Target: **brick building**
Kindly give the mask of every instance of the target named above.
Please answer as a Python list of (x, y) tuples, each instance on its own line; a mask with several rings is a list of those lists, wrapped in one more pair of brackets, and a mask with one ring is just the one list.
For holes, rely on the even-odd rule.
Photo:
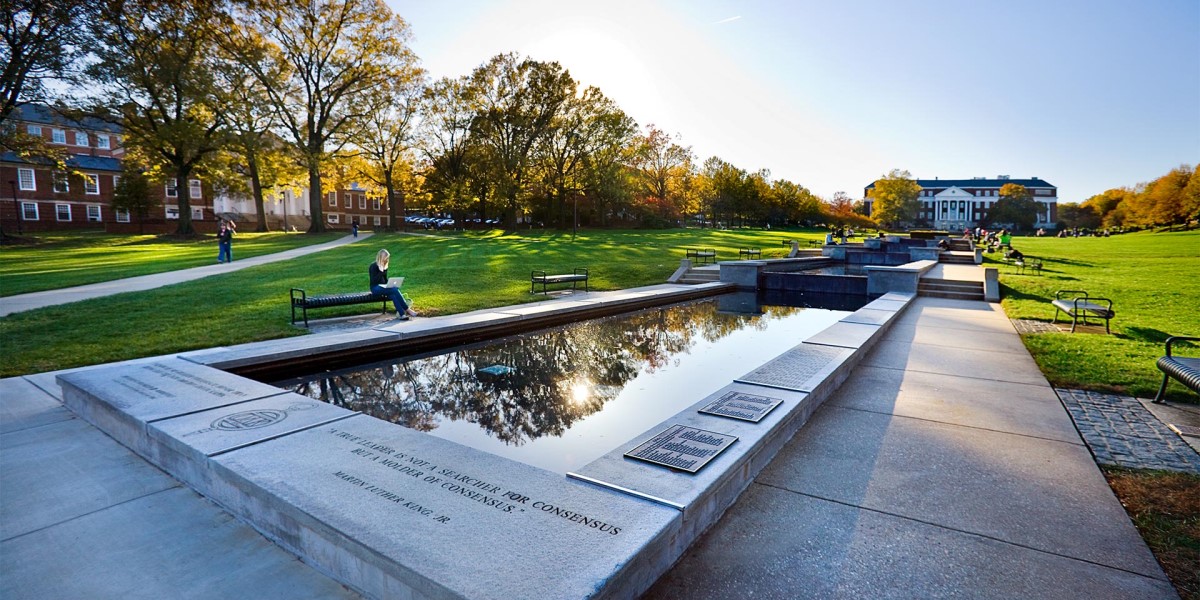
[[(117, 232), (136, 232), (143, 227), (148, 234), (174, 231), (179, 215), (177, 185), (174, 179), (158, 182), (152, 187), (159, 200), (141, 225), (128, 212), (112, 209), (112, 196), (121, 175), (124, 154), (119, 127), (93, 118), (74, 120), (49, 107), (41, 105), (22, 105), (11, 114), (11, 126), (43, 139), (49, 146), (61, 146), (66, 152), (69, 172), (57, 171), (51, 164), (23, 159), (11, 151), (0, 153), (0, 222), (6, 231), (37, 231), (102, 228)], [(216, 231), (216, 216), (212, 209), (211, 192), (199, 179), (190, 179), (189, 184), (192, 218), (198, 231)]]
[[(934, 180), (922, 179), (915, 180), (921, 188), (919, 195), (921, 206), (917, 218), (919, 223), (939, 229), (954, 231), (976, 227), (991, 207), (1000, 197), (999, 191), (1003, 185), (1010, 183), (1022, 185), (1029, 191), (1032, 199), (1040, 204), (1035, 228), (1054, 228), (1057, 221), (1057, 188), (1047, 182), (1036, 177), (1025, 179), (1012, 179), (1007, 176), (993, 178), (978, 177), (970, 179)], [(864, 189), (864, 202), (870, 215), (872, 200), (869, 195), (875, 184), (873, 182)]]

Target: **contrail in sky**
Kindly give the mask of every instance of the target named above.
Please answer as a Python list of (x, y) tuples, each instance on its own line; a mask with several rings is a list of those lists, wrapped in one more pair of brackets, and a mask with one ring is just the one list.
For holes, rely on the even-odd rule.
[(715, 24), (723, 24), (739, 20), (742, 18), (739, 14), (738, 16), (728, 17), (730, 18), (723, 19), (714, 23)]

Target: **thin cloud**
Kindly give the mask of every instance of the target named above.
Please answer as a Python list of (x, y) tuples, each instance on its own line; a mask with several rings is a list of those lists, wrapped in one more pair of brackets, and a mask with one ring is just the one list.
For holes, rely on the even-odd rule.
[(732, 17), (726, 18), (712, 23), (716, 25), (723, 24), (733, 22), (741, 19), (743, 16), (738, 15)]

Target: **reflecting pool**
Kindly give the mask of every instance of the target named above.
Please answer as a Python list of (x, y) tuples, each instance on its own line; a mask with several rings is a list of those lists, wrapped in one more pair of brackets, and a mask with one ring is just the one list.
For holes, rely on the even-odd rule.
[(758, 306), (737, 313), (726, 309), (731, 303), (713, 299), (652, 309), (513, 336), (429, 356), (409, 357), (338, 372), (329, 372), (275, 383), (301, 394), (485, 451), (563, 474), (583, 466), (844, 317), (847, 311), (781, 306)]

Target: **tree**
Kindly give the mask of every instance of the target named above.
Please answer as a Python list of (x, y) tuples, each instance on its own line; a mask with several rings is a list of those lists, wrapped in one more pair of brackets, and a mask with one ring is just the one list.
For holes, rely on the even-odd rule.
[[(425, 91), (422, 104), (417, 146), (426, 161), (424, 189), (436, 201), (457, 211), (468, 211), (476, 199), (472, 186), (472, 174), (479, 148), (471, 136), (471, 129), (478, 110), (478, 95), (469, 76), (456, 79), (444, 78), (429, 86)], [(479, 197), (478, 216), (484, 219), (487, 215), (485, 197)]]
[(312, 221), (309, 232), (324, 232), (321, 172), (323, 163), (350, 143), (361, 130), (366, 116), (381, 108), (372, 103), (372, 93), (416, 61), (406, 44), (409, 26), (380, 0), (268, 0), (239, 15), (239, 27), (231, 30), (231, 48), (254, 48), (256, 35), (271, 48), (264, 61), (255, 61), (256, 53), (241, 52), (241, 61), (261, 82), (281, 128), (304, 161), (308, 174), (309, 200)]
[(690, 164), (693, 159), (691, 148), (677, 144), (671, 136), (652, 124), (647, 127), (647, 134), (638, 141), (632, 158), (635, 171), (645, 193), (656, 202), (666, 204), (671, 202), (671, 190), (675, 182), (686, 175), (685, 166)]
[(150, 183), (143, 169), (134, 161), (127, 158), (122, 164), (122, 174), (113, 194), (112, 205), (114, 209), (126, 211), (131, 215), (136, 215), (138, 221), (140, 234), (144, 234), (144, 222), (149, 210), (157, 203), (151, 193)]
[(176, 233), (182, 235), (195, 234), (191, 219), (189, 179), (193, 172), (211, 155), (218, 151), (226, 141), (223, 128), (226, 106), (215, 83), (215, 55), (217, 32), (228, 23), (214, 3), (184, 0), (106, 0), (99, 5), (96, 17), (91, 23), (95, 41), (90, 49), (96, 60), (86, 68), (87, 74), (99, 83), (91, 114), (123, 127), (125, 146), (137, 148), (147, 159), (162, 165), (177, 182), (179, 220)]
[(1058, 214), (1059, 220), (1066, 228), (1076, 228), (1093, 229), (1098, 228), (1101, 224), (1101, 218), (1092, 207), (1086, 204), (1065, 203), (1058, 206)]
[(3, 43), (0, 47), (0, 62), (4, 63), (0, 75), (0, 122), (7, 121), (15, 107), (30, 101), (46, 102), (51, 94), (46, 81), (65, 78), (80, 51), (86, 30), (77, 24), (86, 22), (86, 3), (82, 0), (7, 0), (0, 4), (0, 15)]
[(550, 133), (554, 122), (563, 106), (575, 93), (577, 84), (557, 62), (544, 63), (528, 59), (521, 60), (512, 53), (495, 56), (472, 73), (472, 87), (478, 91), (479, 111), (473, 124), (472, 133), (486, 150), (484, 158), (493, 184), (506, 204), (506, 221), (510, 227), (515, 225), (517, 212), (527, 206), (536, 152)]
[(870, 227), (876, 224), (872, 219), (859, 214), (854, 211), (854, 201), (845, 192), (839, 191), (825, 204), (825, 216), (829, 223), (836, 226), (865, 227)]
[(412, 169), (412, 154), (415, 137), (414, 124), (424, 89), (422, 71), (413, 67), (399, 73), (377, 92), (384, 95), (373, 103), (380, 108), (367, 116), (364, 129), (358, 140), (357, 144), (366, 162), (361, 175), (373, 183), (383, 188), (389, 213), (389, 229), (394, 229), (404, 216), (403, 203), (403, 194), (397, 194), (400, 180), (405, 177), (404, 172)]
[(920, 207), (919, 195), (921, 188), (907, 171), (894, 169), (877, 181), (868, 196), (873, 199), (871, 215), (876, 222), (889, 226), (895, 226), (902, 223), (913, 221), (919, 213)]
[(1040, 211), (1041, 204), (1033, 200), (1025, 186), (1013, 183), (1007, 183), (1002, 186), (999, 192), (1001, 196), (991, 207), (983, 221), (987, 223), (1010, 226), (1017, 230), (1032, 229)]

